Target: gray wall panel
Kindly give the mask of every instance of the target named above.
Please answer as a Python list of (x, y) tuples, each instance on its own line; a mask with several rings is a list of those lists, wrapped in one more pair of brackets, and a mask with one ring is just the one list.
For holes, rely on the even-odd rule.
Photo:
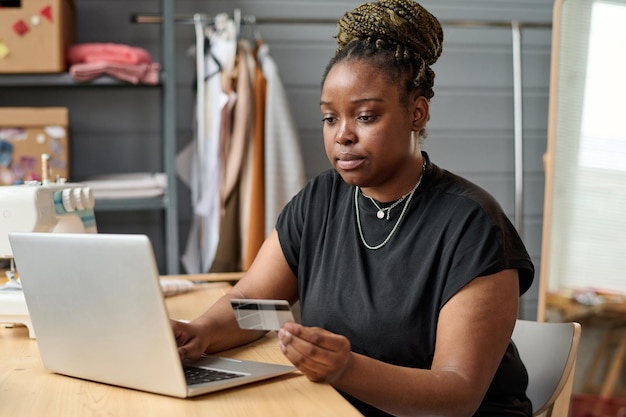
[(159, 132), (137, 132), (103, 133), (99, 131), (80, 132), (74, 131), (74, 134), (81, 139), (73, 141), (71, 149), (72, 170), (74, 175), (73, 180), (81, 181), (103, 173), (151, 172), (163, 172), (161, 161), (162, 150)]
[[(428, 138), (425, 147), (437, 164), (467, 177), (492, 192), (511, 217), (514, 205), (513, 136), (513, 87), (511, 30), (507, 28), (463, 28), (445, 25), (444, 54), (434, 68), (437, 74)], [(158, 169), (162, 164), (158, 142), (160, 123), (158, 89), (143, 88), (116, 89), (49, 89), (17, 94), (4, 88), (0, 96), (0, 105), (21, 105), (36, 100), (43, 105), (69, 104), (72, 139), (77, 141), (73, 155), (75, 172), (84, 176), (98, 173), (119, 172), (132, 166), (141, 170)], [(323, 149), (319, 108), (319, 84), (322, 72), (336, 47), (332, 37), (336, 32), (334, 23), (321, 24), (259, 24), (257, 28), (268, 45), (280, 71), (298, 128), (305, 160), (306, 173), (309, 178), (330, 167)], [(551, 32), (549, 28), (524, 28), (522, 31), (525, 167), (524, 237), (539, 270), (544, 181), (542, 160), (546, 141)], [(136, 12), (153, 13), (159, 12), (159, 2), (152, 0), (76, 0), (78, 17), (78, 42), (116, 42), (142, 46), (150, 51), (156, 61), (160, 60), (160, 25), (141, 25), (130, 23), (130, 15)], [(254, 15), (259, 19), (276, 17), (336, 19), (362, 1), (308, 0), (220, 0), (176, 0), (177, 14), (232, 12), (238, 6), (245, 15)], [(431, 0), (421, 2), (443, 21), (466, 19), (489, 21), (518, 20), (524, 22), (551, 22), (553, 0)], [(191, 138), (194, 113), (194, 91), (195, 65), (187, 50), (194, 44), (193, 25), (176, 25), (178, 149), (182, 148)], [(162, 220), (160, 214), (109, 213), (101, 216), (103, 231), (148, 230), (154, 237)], [(181, 247), (186, 240), (190, 215), (189, 192), (180, 186)], [(536, 285), (524, 299), (523, 314), (531, 318), (536, 308)], [(115, 153), (119, 162), (107, 165), (107, 152)], [(156, 242), (157, 257), (162, 257), (162, 243)], [(251, 37), (251, 28), (244, 26), (244, 36)]]

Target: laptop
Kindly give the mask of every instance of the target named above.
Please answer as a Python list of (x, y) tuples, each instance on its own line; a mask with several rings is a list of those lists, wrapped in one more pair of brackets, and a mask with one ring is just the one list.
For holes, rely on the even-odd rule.
[[(200, 395), (282, 375), (294, 371), (295, 367), (210, 356), (204, 357), (193, 363), (181, 363), (165, 304), (151, 242), (146, 235), (47, 233), (10, 233), (9, 239), (44, 367), (52, 372), (88, 380), (181, 398)], [(200, 374), (197, 382), (191, 374)]]

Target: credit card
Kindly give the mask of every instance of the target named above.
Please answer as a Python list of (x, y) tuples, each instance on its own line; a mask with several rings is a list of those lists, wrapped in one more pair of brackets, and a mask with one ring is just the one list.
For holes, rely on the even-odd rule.
[(279, 330), (285, 322), (295, 322), (288, 300), (252, 299), (231, 299), (230, 302), (235, 314), (239, 327), (243, 329), (266, 330)]

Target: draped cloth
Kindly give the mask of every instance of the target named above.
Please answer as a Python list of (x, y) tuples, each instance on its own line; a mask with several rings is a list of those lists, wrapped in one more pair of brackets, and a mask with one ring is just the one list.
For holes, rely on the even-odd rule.
[(242, 264), (242, 244), (240, 238), (242, 224), (248, 224), (247, 220), (241, 217), (241, 210), (242, 200), (245, 201), (245, 192), (241, 188), (242, 172), (246, 171), (244, 166), (250, 159), (246, 157), (250, 149), (252, 140), (254, 116), (253, 83), (253, 68), (250, 68), (250, 50), (244, 42), (239, 42), (236, 63), (232, 73), (224, 75), (224, 88), (234, 100), (234, 106), (230, 111), (223, 113), (222, 122), (220, 157), (222, 162), (221, 167), (220, 202), (223, 209), (221, 223), (219, 241), (216, 256), (209, 272), (225, 272), (241, 270)]
[(267, 93), (267, 82), (260, 65), (256, 65), (254, 88), (255, 120), (253, 143), (252, 172), (252, 180), (251, 195), (249, 211), (250, 225), (248, 231), (248, 235), (247, 244), (245, 248), (242, 269), (245, 271), (249, 269), (265, 238), (265, 160), (264, 156), (265, 142), (265, 101)]
[[(220, 183), (221, 174), (220, 145), (221, 119), (223, 110), (230, 98), (223, 90), (221, 71), (229, 71), (233, 68), (236, 48), (236, 29), (233, 22), (223, 15), (216, 17), (216, 25), (206, 34), (200, 24), (196, 24), (196, 47), (198, 76), (196, 105), (197, 111), (195, 136), (189, 145), (177, 157), (177, 169), (181, 178), (186, 179), (191, 189), (192, 221), (184, 253), (181, 260), (187, 273), (192, 274), (207, 272), (213, 263), (220, 238), (220, 226), (222, 215)], [(205, 35), (211, 42), (204, 55)]]
[[(224, 27), (234, 28), (232, 20), (225, 26), (224, 21), (216, 18), (216, 23), (222, 23), (222, 29), (210, 33), (210, 46), (200, 61), (206, 66), (197, 65), (198, 72), (205, 74), (198, 84), (196, 132), (192, 142), (177, 157), (177, 171), (182, 180), (190, 186), (193, 211), (192, 222), (182, 263), (187, 273), (246, 271), (252, 263), (265, 238), (273, 228), (278, 215), (286, 203), (305, 185), (304, 169), (297, 130), (276, 65), (269, 55), (269, 48), (263, 44), (257, 45), (256, 60), (249, 44), (245, 41), (238, 41), (232, 30), (224, 30)], [(201, 32), (196, 21), (196, 36)], [(198, 39), (196, 51), (201, 51), (200, 43)]]
[(258, 59), (267, 82), (267, 89), (265, 105), (265, 146), (264, 150), (265, 158), (265, 236), (269, 235), (274, 226), (279, 214), (287, 203), (304, 185), (306, 181), (304, 165), (298, 132), (294, 117), (276, 63), (269, 53), (269, 46), (266, 44), (259, 46)]

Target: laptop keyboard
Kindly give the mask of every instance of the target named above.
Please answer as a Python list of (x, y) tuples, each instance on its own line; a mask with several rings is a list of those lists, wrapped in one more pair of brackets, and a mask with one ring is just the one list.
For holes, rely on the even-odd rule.
[(235, 373), (231, 372), (220, 371), (211, 369), (187, 366), (183, 366), (186, 381), (188, 385), (192, 385), (205, 383), (209, 382), (226, 380), (244, 376), (244, 374)]

